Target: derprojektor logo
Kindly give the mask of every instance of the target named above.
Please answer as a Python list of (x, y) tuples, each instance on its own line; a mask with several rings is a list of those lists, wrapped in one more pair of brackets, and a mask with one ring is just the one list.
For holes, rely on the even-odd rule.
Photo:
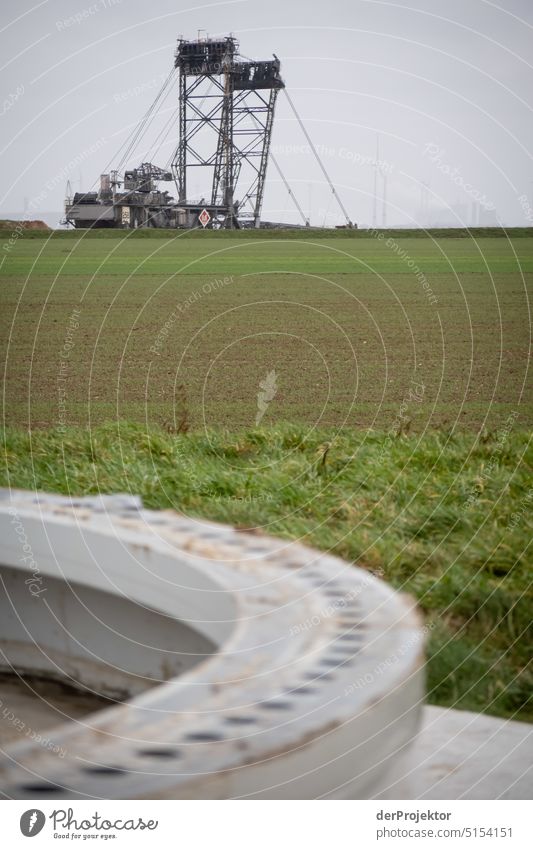
[(23, 813), (20, 819), (20, 828), (23, 835), (27, 837), (32, 837), (36, 835), (41, 831), (45, 824), (46, 820), (45, 814), (41, 810), (35, 809), (30, 809)]

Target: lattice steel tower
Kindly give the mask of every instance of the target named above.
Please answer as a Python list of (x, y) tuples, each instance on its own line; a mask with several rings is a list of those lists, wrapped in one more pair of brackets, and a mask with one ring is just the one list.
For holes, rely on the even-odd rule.
[[(280, 62), (274, 54), (274, 60), (254, 61), (241, 57), (238, 52), (239, 44), (233, 36), (220, 39), (178, 40), (174, 66), (179, 70), (179, 144), (173, 159), (172, 166), (178, 190), (178, 203), (192, 212), (202, 206), (211, 213), (213, 226), (226, 227), (259, 226), (276, 99), (279, 90), (285, 87), (280, 75)], [(190, 198), (190, 168), (210, 169), (210, 201)]]

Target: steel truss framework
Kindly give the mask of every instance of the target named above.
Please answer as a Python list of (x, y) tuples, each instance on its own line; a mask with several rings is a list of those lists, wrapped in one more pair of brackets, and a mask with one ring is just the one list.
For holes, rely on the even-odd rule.
[[(212, 169), (211, 207), (215, 210), (215, 225), (229, 228), (247, 225), (259, 226), (277, 93), (284, 85), (280, 75), (280, 64), (277, 58), (262, 63), (243, 59), (237, 54), (238, 46), (235, 38), (229, 37), (222, 40), (206, 40), (195, 42), (179, 41), (175, 63), (179, 71), (179, 143), (172, 165), (178, 191), (178, 203), (188, 203), (188, 170), (196, 167)], [(205, 128), (212, 130), (212, 145), (206, 143)]]

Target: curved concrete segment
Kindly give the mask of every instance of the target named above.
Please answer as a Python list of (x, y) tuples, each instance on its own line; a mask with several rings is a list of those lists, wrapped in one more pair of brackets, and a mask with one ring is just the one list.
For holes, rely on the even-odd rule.
[(178, 515), (145, 510), (137, 497), (109, 496), (74, 499), (52, 495), (4, 491), (0, 506), (4, 597), (3, 668), (22, 674), (58, 677), (87, 691), (129, 700), (64, 723), (47, 732), (45, 743), (25, 738), (6, 748), (0, 775), (2, 792), (10, 798), (383, 798), (405, 770), (403, 759), (418, 729), (423, 699), (423, 634), (411, 602), (359, 568), (300, 545)]

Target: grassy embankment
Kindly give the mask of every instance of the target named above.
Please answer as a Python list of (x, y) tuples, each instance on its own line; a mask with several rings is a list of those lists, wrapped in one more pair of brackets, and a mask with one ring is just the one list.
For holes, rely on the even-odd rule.
[(431, 627), (429, 641), (428, 684), (429, 702), (533, 721), (531, 698), (532, 675), (527, 669), (531, 654), (531, 523), (533, 453), (527, 434), (515, 432), (502, 444), (501, 435), (442, 434), (389, 438), (383, 435), (352, 432), (314, 431), (293, 424), (239, 432), (175, 435), (133, 424), (100, 426), (90, 433), (82, 430), (7, 433), (3, 485), (76, 494), (125, 491), (141, 494), (147, 507), (177, 509), (185, 513), (231, 523), (315, 546), (362, 566), (416, 597)]

